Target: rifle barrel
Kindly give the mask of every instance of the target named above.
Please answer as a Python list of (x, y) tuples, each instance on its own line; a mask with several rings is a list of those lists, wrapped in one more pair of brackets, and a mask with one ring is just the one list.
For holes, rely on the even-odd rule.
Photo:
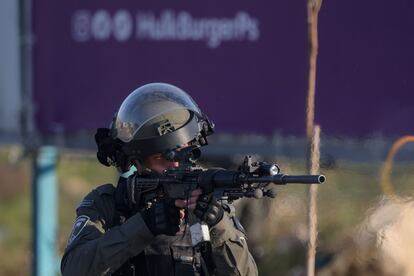
[(278, 174), (273, 176), (257, 177), (249, 177), (248, 180), (249, 183), (273, 183), (277, 185), (294, 184), (320, 184), (324, 182), (325, 182), (326, 178), (324, 175), (292, 175)]

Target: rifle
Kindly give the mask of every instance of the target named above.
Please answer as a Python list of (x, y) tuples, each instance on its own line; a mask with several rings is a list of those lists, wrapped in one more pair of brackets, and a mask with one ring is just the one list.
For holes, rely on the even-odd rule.
[[(142, 176), (136, 173), (127, 179), (128, 187), (131, 192), (131, 201), (137, 206), (148, 208), (159, 198), (187, 199), (192, 191), (200, 187), (206, 195), (211, 193), (217, 198), (231, 203), (235, 200), (245, 197), (250, 198), (260, 198), (267, 197), (274, 198), (276, 195), (271, 188), (267, 187), (271, 184), (279, 185), (294, 184), (322, 184), (327, 178), (323, 175), (290, 175), (282, 174), (278, 165), (264, 162), (254, 162), (251, 156), (245, 156), (244, 160), (238, 170), (230, 170), (219, 168), (204, 169), (196, 165), (196, 161), (200, 155), (199, 147), (193, 146), (177, 151), (171, 151), (165, 155), (168, 160), (181, 162), (178, 168), (166, 170), (163, 174), (152, 176)], [(190, 229), (194, 247), (202, 241), (209, 240), (208, 226), (199, 222), (193, 217), (190, 221)]]

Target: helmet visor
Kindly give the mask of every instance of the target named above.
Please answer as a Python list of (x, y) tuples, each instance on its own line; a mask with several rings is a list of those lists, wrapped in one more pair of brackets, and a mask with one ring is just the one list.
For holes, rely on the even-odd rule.
[[(183, 125), (190, 119), (190, 111), (201, 118), (201, 112), (197, 105), (189, 95), (182, 90), (172, 85), (161, 83), (153, 83), (141, 87), (132, 92), (123, 102), (115, 119), (113, 128), (117, 130), (114, 136), (124, 142), (129, 142), (135, 138), (148, 138), (152, 136), (160, 136), (176, 129)], [(158, 128), (149, 131), (146, 126), (151, 125), (156, 122), (159, 124)], [(141, 135), (140, 130), (143, 130)]]

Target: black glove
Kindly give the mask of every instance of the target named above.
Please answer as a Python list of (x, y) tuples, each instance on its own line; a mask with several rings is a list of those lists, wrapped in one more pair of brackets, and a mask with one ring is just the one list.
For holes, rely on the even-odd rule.
[(180, 219), (180, 209), (175, 206), (175, 199), (166, 199), (156, 202), (151, 208), (144, 210), (141, 214), (147, 226), (150, 230), (154, 236), (162, 234), (173, 236), (179, 231)]
[(216, 225), (222, 219), (224, 214), (224, 210), (220, 202), (215, 199), (211, 194), (207, 194), (209, 195), (200, 195), (199, 199), (198, 199), (194, 213), (199, 219), (205, 222), (206, 222), (209, 227)]

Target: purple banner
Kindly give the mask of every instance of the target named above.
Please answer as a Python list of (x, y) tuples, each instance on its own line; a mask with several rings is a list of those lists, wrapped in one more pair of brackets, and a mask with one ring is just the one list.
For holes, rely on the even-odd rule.
[[(35, 35), (34, 62), (34, 93), (37, 127), (43, 134), (52, 133), (57, 130), (71, 133), (108, 125), (113, 115), (126, 95), (142, 84), (157, 81), (172, 83), (187, 91), (216, 124), (218, 132), (272, 134), (275, 130), (284, 134), (305, 135), (305, 108), (307, 88), (308, 49), (306, 11), (306, 1), (223, 1), (189, 3), (185, 1), (139, 3), (135, 1), (64, 1), (39, 0), (34, 2), (34, 31)], [(316, 108), (316, 119), (326, 135), (366, 136), (371, 134), (398, 135), (412, 132), (414, 127), (410, 119), (414, 117), (414, 35), (414, 5), (408, 0), (401, 0), (390, 5), (389, 1), (381, 0), (373, 3), (354, 1), (324, 1), (320, 16), (320, 40)]]

